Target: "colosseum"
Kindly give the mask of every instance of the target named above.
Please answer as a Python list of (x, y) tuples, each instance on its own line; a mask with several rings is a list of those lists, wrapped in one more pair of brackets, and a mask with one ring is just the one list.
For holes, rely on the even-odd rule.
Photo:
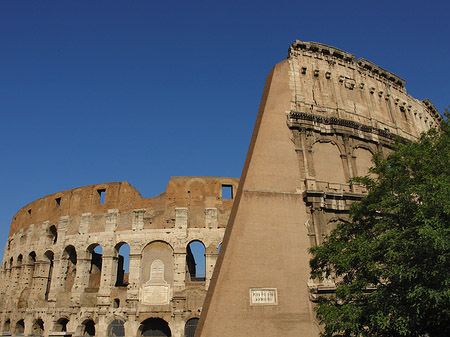
[[(138, 334), (145, 336), (193, 336), (233, 202), (233, 191), (237, 190), (238, 178), (174, 177), (169, 182), (165, 192), (154, 198), (142, 198), (138, 191), (127, 182), (118, 182), (87, 186), (60, 192), (41, 198), (20, 209), (13, 218), (3, 261), (0, 306), (3, 335), (60, 335), (134, 336)], [(194, 249), (200, 252), (205, 261), (198, 261)], [(124, 268), (124, 261), (130, 268)]]
[(212, 336), (318, 336), (321, 331), (314, 314), (314, 302), (320, 294), (334, 292), (334, 280), (320, 282), (309, 280), (308, 247), (321, 243), (337, 222), (347, 217), (350, 204), (365, 196), (363, 187), (348, 181), (353, 177), (367, 174), (373, 153), (389, 154), (395, 136), (415, 141), (422, 132), (438, 126), (442, 118), (429, 100), (417, 100), (406, 93), (405, 80), (364, 59), (355, 59), (354, 55), (320, 43), (296, 41), (290, 46), (287, 59), (277, 64), (268, 76), (241, 178), (189, 177), (171, 178), (164, 193), (154, 198), (143, 198), (128, 182), (93, 185), (56, 193), (37, 200), (20, 209), (13, 218), (1, 268), (0, 307), (0, 328), (4, 335), (81, 336)]

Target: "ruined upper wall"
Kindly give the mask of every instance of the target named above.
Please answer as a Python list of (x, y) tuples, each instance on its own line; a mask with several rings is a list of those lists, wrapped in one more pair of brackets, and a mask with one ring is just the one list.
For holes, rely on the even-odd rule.
[(409, 139), (416, 139), (423, 132), (430, 128), (438, 126), (442, 118), (440, 114), (428, 99), (420, 101), (407, 94), (404, 80), (392, 73), (362, 58), (355, 60), (354, 55), (333, 47), (314, 42), (304, 42), (297, 40), (289, 47), (288, 56), (288, 61), (290, 65), (290, 86), (293, 93), (292, 99), (291, 110), (300, 112), (339, 118), (355, 122), (381, 130)]
[(10, 229), (10, 236), (23, 229), (27, 229), (31, 224), (37, 225), (43, 222), (57, 222), (62, 217), (78, 218), (85, 213), (93, 215), (104, 215), (111, 209), (126, 212), (136, 209), (146, 209), (150, 213), (156, 215), (173, 211), (175, 207), (189, 207), (194, 215), (196, 207), (203, 212), (206, 207), (215, 207), (219, 209), (231, 209), (233, 200), (222, 199), (221, 190), (223, 184), (231, 185), (236, 190), (239, 179), (235, 178), (203, 177), (172, 177), (168, 184), (165, 192), (154, 198), (143, 198), (137, 190), (127, 182), (114, 182), (85, 186), (55, 193), (34, 201), (20, 209), (13, 217)]

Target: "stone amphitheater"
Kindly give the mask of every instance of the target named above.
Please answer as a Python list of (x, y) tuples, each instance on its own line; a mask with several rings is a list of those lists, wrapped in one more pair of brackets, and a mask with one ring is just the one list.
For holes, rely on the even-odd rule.
[[(6, 335), (13, 333), (17, 335), (61, 335), (134, 336), (138, 333), (145, 336), (171, 335), (176, 336), (193, 335), (217, 256), (233, 201), (232, 196), (238, 185), (238, 178), (174, 177), (169, 182), (165, 192), (154, 198), (142, 198), (138, 191), (127, 182), (118, 182), (87, 186), (60, 192), (41, 198), (20, 209), (13, 218), (4, 256), (0, 304), (2, 329)], [(196, 269), (196, 261), (191, 248), (196, 242), (203, 248), (203, 271)], [(126, 257), (120, 252), (125, 245), (130, 246)], [(124, 263), (128, 259), (129, 272), (125, 272)]]
[(287, 59), (277, 64), (268, 76), (247, 157), (241, 178), (189, 177), (171, 178), (164, 193), (154, 198), (142, 198), (137, 190), (125, 181), (81, 187), (49, 195), (24, 206), (13, 218), (1, 268), (0, 307), (0, 328), (4, 335), (77, 336), (202, 336), (319, 336), (320, 330), (313, 312), (314, 302), (321, 293), (333, 293), (333, 279), (320, 283), (309, 280), (308, 247), (321, 243), (337, 222), (347, 217), (350, 204), (365, 196), (364, 188), (348, 182), (352, 177), (367, 174), (373, 153), (389, 154), (395, 136), (412, 141), (429, 128), (438, 127), (442, 117), (429, 100), (417, 100), (406, 93), (405, 80), (364, 59), (355, 59), (353, 54), (319, 43), (297, 41), (290, 46)]

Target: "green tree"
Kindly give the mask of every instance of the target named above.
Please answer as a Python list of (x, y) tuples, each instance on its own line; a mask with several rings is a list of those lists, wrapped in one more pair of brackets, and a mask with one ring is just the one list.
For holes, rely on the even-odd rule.
[(439, 131), (433, 129), (421, 136), (418, 142), (395, 142), (393, 153), (384, 159), (378, 154), (373, 157), (374, 165), (371, 171), (377, 178), (361, 177), (353, 180), (366, 186), (369, 195), (351, 206), (349, 221), (340, 223), (323, 244), (309, 249), (312, 256), (310, 263), (313, 278), (333, 277), (337, 280), (336, 296), (320, 299), (316, 307), (317, 316), (324, 326), (324, 336), (450, 336), (450, 123), (444, 120)]

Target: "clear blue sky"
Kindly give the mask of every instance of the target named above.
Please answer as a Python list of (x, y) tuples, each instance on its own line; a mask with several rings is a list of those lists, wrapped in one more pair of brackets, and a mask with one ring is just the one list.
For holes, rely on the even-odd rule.
[(61, 1), (36, 1), (6, 0), (0, 2), (0, 152), (1, 156), (0, 247), (2, 253), (13, 214), (29, 202), (58, 191), (96, 183), (127, 180), (146, 197), (153, 197), (164, 191), (170, 176), (195, 175), (220, 176), (240, 176), (266, 76), (274, 64), (285, 59), (288, 47), (296, 39), (325, 43), (365, 58), (405, 79), (408, 92), (418, 99), (429, 98), (441, 112), (450, 104), (450, 1), (370, 1), (296, 1)]

